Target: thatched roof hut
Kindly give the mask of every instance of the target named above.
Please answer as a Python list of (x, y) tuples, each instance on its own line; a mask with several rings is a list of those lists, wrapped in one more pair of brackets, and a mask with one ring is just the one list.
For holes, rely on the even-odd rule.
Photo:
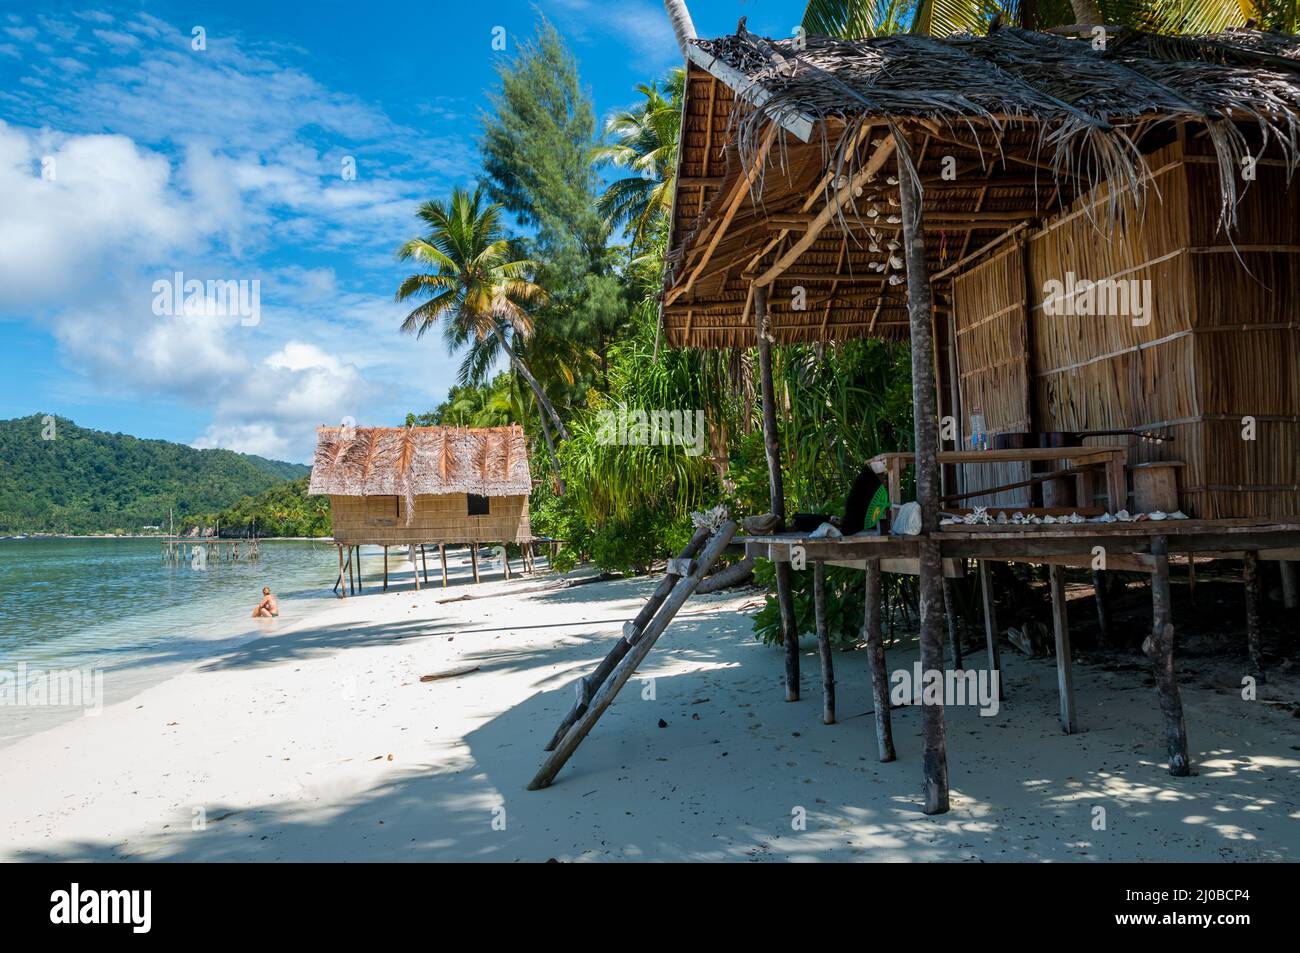
[[(892, 267), (884, 246), (900, 232), (898, 203), (890, 200), (900, 174), (915, 173), (923, 185), (929, 267), (936, 276), (1011, 227), (1056, 215), (1105, 182), (1108, 201), (1088, 214), (1103, 227), (1158, 191), (1152, 155), (1178, 138), (1192, 138), (1216, 174), (1212, 225), (1237, 223), (1244, 156), (1280, 163), (1288, 179), (1296, 164), (1300, 114), (1300, 38), (1245, 30), (1198, 37), (1159, 37), (1126, 30), (1111, 34), (1100, 51), (1091, 41), (1005, 28), (987, 36), (958, 35), (942, 40), (908, 34), (847, 41), (815, 36), (774, 41), (746, 33), (692, 42), (663, 312), (667, 340), (673, 345), (724, 347), (752, 345), (752, 286), (769, 287), (771, 332), (777, 343), (907, 335), (901, 263)], [(911, 148), (895, 155), (894, 129), (915, 133)], [(791, 309), (796, 285), (806, 288), (806, 310)]]
[[(940, 415), (954, 416), (964, 441), (972, 410), (981, 410), (991, 433), (1133, 428), (1172, 435), (1172, 444), (1132, 443), (1131, 462), (1180, 461), (1183, 510), (1206, 518), (1300, 513), (1300, 319), (1300, 189), (1289, 188), (1300, 152), (1300, 38), (1243, 30), (1198, 37), (1159, 37), (1128, 30), (1110, 34), (1104, 43), (1006, 28), (988, 36), (766, 39), (746, 32), (690, 44), (682, 143), (663, 295), (664, 335), (673, 346), (748, 347), (755, 342), (755, 292), (766, 293), (766, 333), (774, 344), (910, 335), (900, 179), (917, 184), (923, 218), (924, 262), (934, 289), (933, 316)], [(1147, 282), (1152, 290), (1136, 320), (1054, 312), (1047, 289), (1116, 280)], [(1237, 433), (1244, 417), (1259, 423), (1259, 441), (1245, 444)], [(1028, 490), (968, 502), (1015, 505)], [(992, 482), (1013, 483), (1029, 471), (1016, 464)], [(959, 466), (949, 480), (967, 483)]]
[(531, 539), (528, 518), (528, 498), (532, 486), (525, 435), (519, 425), (491, 428), (424, 427), (318, 427), (318, 443), (308, 492), (330, 496), (335, 540), (346, 545), (373, 544), (512, 542)]

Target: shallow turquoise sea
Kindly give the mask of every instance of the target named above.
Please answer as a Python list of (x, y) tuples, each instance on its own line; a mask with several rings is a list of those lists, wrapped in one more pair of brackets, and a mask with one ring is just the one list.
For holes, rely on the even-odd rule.
[[(85, 669), (104, 670), (108, 700), (163, 678), (182, 665), (259, 635), (260, 628), (250, 615), (264, 585), (269, 585), (281, 600), (281, 622), (299, 619), (334, 600), (331, 588), (337, 573), (337, 549), (327, 541), (261, 541), (259, 560), (208, 562), (205, 570), (161, 560), (161, 542), (155, 539), (44, 539), (0, 540), (0, 672)], [(0, 742), (59, 720), (49, 713), (0, 705)], [(382, 565), (379, 559), (362, 560), (368, 576)]]

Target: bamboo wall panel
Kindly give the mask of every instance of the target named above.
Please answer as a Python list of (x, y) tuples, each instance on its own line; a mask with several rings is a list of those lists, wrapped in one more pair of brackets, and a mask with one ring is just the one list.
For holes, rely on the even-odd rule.
[(490, 497), (489, 515), (468, 517), (466, 494), (416, 495), (415, 509), (409, 526), (406, 521), (406, 500), (391, 496), (358, 497), (330, 496), (334, 540), (346, 544), (402, 545), (412, 543), (427, 543), (516, 542), (531, 539), (527, 496)]
[[(981, 407), (990, 434), (1031, 429), (1029, 398), (1029, 355), (1026, 316), (1027, 305), (1023, 247), (1013, 240), (987, 260), (954, 278), (953, 287), (960, 403), (959, 430), (969, 448), (969, 417)], [(1030, 476), (1027, 462), (993, 465), (962, 465), (959, 469), (959, 486), (965, 491), (1020, 481)], [(1022, 488), (972, 498), (961, 505), (1029, 506), (1030, 489)]]

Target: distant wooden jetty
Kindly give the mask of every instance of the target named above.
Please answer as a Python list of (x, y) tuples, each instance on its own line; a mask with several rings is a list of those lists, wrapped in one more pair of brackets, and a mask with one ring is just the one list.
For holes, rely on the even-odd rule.
[(202, 562), (238, 561), (242, 559), (255, 560), (260, 557), (257, 537), (224, 539), (215, 537), (167, 537), (162, 540), (162, 558), (164, 562), (180, 563), (194, 560), (195, 550), (202, 550)]

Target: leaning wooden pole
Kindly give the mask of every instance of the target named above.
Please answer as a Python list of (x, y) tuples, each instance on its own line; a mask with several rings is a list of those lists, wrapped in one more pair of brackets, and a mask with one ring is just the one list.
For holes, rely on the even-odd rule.
[(676, 560), (669, 560), (665, 574), (655, 591), (633, 620), (624, 624), (622, 636), (593, 672), (581, 679), (575, 686), (577, 699), (544, 750), (551, 751), (556, 748), (570, 728), (588, 709), (589, 703), (609, 675), (624, 658), (683, 575), (681, 568), (698, 554), (712, 532), (707, 526), (697, 529)]
[[(893, 131), (896, 148), (902, 223), (907, 279), (914, 421), (916, 492), (922, 515), (919, 565), (920, 647), (922, 672), (943, 672), (943, 579), (939, 541), (939, 507), (938, 432), (936, 416), (934, 364), (928, 357), (933, 353), (932, 294), (927, 262), (921, 188), (905, 135), (897, 127)], [(950, 809), (944, 710), (941, 704), (922, 707), (923, 739), (924, 813), (931, 814), (945, 813)]]
[(814, 563), (814, 603), (817, 638), (823, 690), (823, 723), (829, 725), (835, 723), (835, 684), (832, 653), (829, 636), (826, 606), (825, 562), (817, 559)]
[(881, 623), (881, 563), (879, 558), (866, 560), (866, 599), (864, 624), (871, 681), (879, 758), (880, 762), (893, 762), (896, 757), (892, 736), (892, 726), (885, 653)]
[(1249, 550), (1244, 553), (1243, 574), (1246, 616), (1247, 640), (1251, 675), (1259, 682), (1265, 682), (1265, 677), (1262, 659), (1259, 601), (1258, 552)]
[[(767, 286), (753, 288), (760, 377), (764, 443), (769, 474), (770, 511), (777, 519), (776, 532), (783, 531), (785, 523), (785, 505), (780, 456), (780, 438), (776, 415)], [(775, 579), (785, 655), (785, 701), (798, 701), (800, 696), (799, 649), (789, 562), (779, 561), (774, 563)]]
[(441, 562), (442, 580), (442, 587), (446, 588), (448, 584), (448, 572), (446, 554), (446, 548), (445, 544), (439, 543), (439, 550)]
[(676, 614), (730, 543), (737, 530), (737, 524), (729, 519), (721, 525), (712, 537), (689, 574), (678, 583), (653, 619), (593, 698), (587, 711), (572, 727), (561, 742), (546, 760), (528, 786), (529, 791), (548, 787), (623, 686), (629, 680)]
[(999, 632), (991, 579), (987, 561), (980, 559), (978, 563), (985, 625), (987, 660), (988, 667), (991, 672), (999, 702), (1005, 700), (1005, 684), (1002, 677), (1000, 657)]
[(1155, 560), (1152, 575), (1153, 631), (1144, 642), (1143, 651), (1153, 662), (1157, 691), (1165, 725), (1170, 774), (1176, 776), (1190, 775), (1190, 766), (1185, 723), (1180, 694), (1174, 670), (1173, 655), (1175, 632), (1173, 624), (1169, 579), (1167, 537), (1156, 536), (1151, 539), (1151, 554)]

